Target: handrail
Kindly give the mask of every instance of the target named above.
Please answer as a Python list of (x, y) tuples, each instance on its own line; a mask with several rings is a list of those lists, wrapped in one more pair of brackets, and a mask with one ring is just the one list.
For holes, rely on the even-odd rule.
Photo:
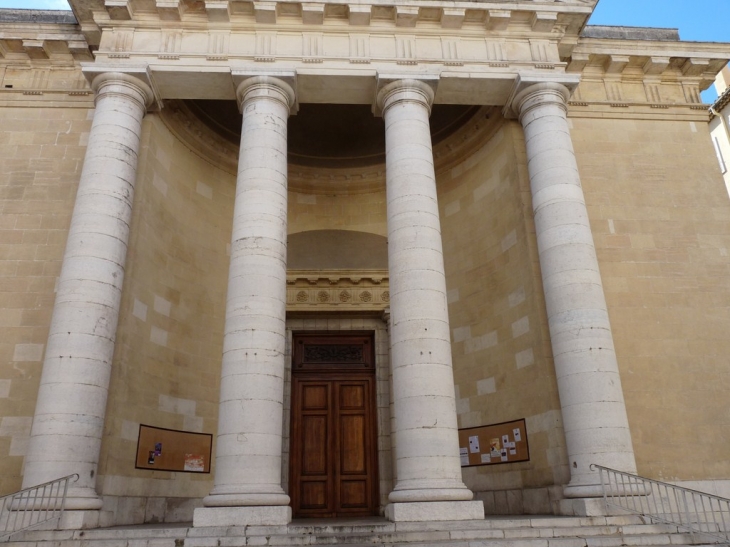
[(78, 480), (79, 474), (74, 474), (31, 487), (0, 498), (2, 502), (0, 513), (0, 541), (5, 541), (14, 534), (55, 520), (59, 521), (64, 512), (69, 482)]
[(730, 499), (725, 498), (616, 470), (595, 464), (591, 464), (590, 468), (599, 472), (604, 501), (607, 510), (612, 507), (643, 516), (654, 522), (669, 524), (689, 533), (694, 543), (696, 535), (708, 536), (730, 544)]

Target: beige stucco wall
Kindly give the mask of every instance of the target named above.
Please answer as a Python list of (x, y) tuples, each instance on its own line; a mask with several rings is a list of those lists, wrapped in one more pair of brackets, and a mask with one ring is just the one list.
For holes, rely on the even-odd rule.
[(730, 204), (710, 141), (708, 126), (701, 116), (694, 121), (631, 118), (627, 115), (592, 120), (575, 112), (571, 119), (573, 138), (608, 303), (639, 474), (667, 480), (726, 479), (730, 474), (727, 451), (730, 434), (730, 416), (727, 404), (730, 316)]
[[(619, 116), (595, 116), (582, 107), (572, 110), (570, 122), (612, 320), (624, 390), (640, 474), (671, 480), (710, 480), (730, 477), (725, 455), (730, 434), (726, 400), (730, 320), (730, 204), (717, 165), (707, 126), (700, 113), (646, 115), (628, 109)], [(166, 128), (159, 114), (151, 113), (145, 118), (125, 283), (98, 482), (107, 506), (131, 520), (183, 516), (211, 489), (212, 476), (134, 470), (133, 465), (139, 423), (210, 433), (216, 432), (219, 374), (235, 175), (194, 153)], [(464, 481), (482, 497), (489, 491), (544, 490), (569, 479), (537, 258), (522, 130), (518, 122), (499, 120), (491, 134), (460, 160), (436, 161), (460, 428), (527, 418), (531, 462), (467, 468)], [(90, 98), (61, 100), (0, 109), (0, 492), (18, 489), (59, 269), (93, 112)], [(289, 192), (289, 232), (342, 229), (386, 235), (384, 184), (365, 191)], [(513, 510), (538, 506), (526, 498), (507, 500)], [(687, 439), (698, 439), (699, 446), (686, 454)]]
[(87, 101), (75, 107), (55, 107), (43, 104), (32, 107), (0, 107), (0, 493), (12, 492), (20, 488), (24, 454), (34, 411), (41, 367), (54, 299), (54, 288), (60, 268), (93, 112), (91, 103)]

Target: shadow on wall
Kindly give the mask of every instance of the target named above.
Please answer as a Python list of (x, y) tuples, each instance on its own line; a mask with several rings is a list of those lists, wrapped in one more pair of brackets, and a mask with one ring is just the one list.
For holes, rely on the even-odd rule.
[(387, 238), (380, 235), (363, 232), (343, 230), (313, 230), (288, 235), (288, 247), (287, 268), (292, 270), (388, 270), (387, 243)]

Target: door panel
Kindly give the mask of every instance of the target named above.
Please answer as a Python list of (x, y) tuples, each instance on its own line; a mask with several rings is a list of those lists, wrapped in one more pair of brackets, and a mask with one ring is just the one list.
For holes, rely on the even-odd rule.
[[(292, 377), (292, 401), (290, 479), (290, 493), (295, 517), (315, 517), (369, 515), (377, 514), (377, 464), (374, 366), (372, 357), (367, 355), (372, 347), (371, 336), (360, 336), (361, 349), (352, 349), (358, 342), (358, 338), (349, 333), (343, 343), (343, 337), (317, 335), (316, 348), (306, 347), (299, 353), (313, 364), (315, 354), (325, 365), (319, 369), (312, 365), (303, 370), (297, 366), (296, 353)], [(348, 359), (338, 368), (336, 360), (340, 355)], [(332, 348), (327, 347), (326, 341), (331, 341)], [(345, 344), (349, 351), (340, 350)], [(300, 342), (295, 335), (295, 344)]]
[(362, 474), (366, 472), (366, 452), (365, 425), (363, 416), (351, 416), (345, 415), (340, 417), (340, 472), (342, 475), (355, 473)]
[(301, 469), (303, 475), (326, 475), (327, 471), (328, 441), (328, 429), (327, 425), (328, 416), (302, 416), (302, 464)]

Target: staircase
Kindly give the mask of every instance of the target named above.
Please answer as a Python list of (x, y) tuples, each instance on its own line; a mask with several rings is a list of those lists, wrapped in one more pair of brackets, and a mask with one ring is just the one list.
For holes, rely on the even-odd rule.
[(130, 526), (78, 531), (28, 531), (17, 534), (7, 542), (8, 547), (233, 547), (253, 545), (260, 546), (307, 546), (388, 547), (398, 545), (417, 547), (588, 547), (717, 545), (716, 540), (695, 534), (694, 544), (689, 534), (679, 532), (676, 526), (664, 524), (649, 524), (639, 516), (579, 517), (491, 517), (478, 521), (411, 523), (392, 523), (380, 518), (321, 520), (297, 520), (286, 526), (257, 526), (222, 528), (194, 528), (187, 524), (165, 524)]

